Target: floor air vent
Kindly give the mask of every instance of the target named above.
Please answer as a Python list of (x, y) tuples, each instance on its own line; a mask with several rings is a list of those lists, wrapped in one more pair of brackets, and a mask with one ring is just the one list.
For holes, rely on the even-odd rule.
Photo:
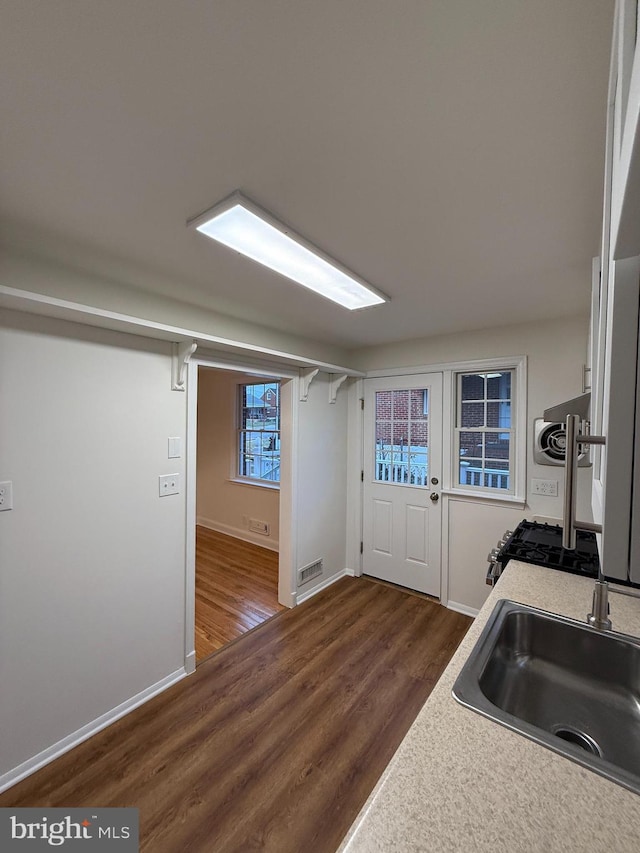
[(302, 585), (321, 574), (323, 570), (323, 561), (320, 559), (298, 570), (298, 586)]

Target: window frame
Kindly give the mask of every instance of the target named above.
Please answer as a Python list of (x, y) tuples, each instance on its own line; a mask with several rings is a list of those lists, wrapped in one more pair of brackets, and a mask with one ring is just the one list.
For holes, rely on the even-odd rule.
[[(242, 437), (246, 432), (271, 434), (277, 436), (280, 464), (281, 460), (282, 406), (281, 395), (281, 379), (266, 378), (261, 381), (247, 382), (239, 382), (236, 387), (236, 422), (234, 446), (234, 471), (231, 478), (233, 482), (270, 489), (279, 489), (280, 485), (281, 471), (279, 471), (277, 480), (263, 478), (242, 473)], [(243, 424), (243, 411), (247, 408), (243, 404), (245, 397), (245, 389), (272, 385), (278, 385), (277, 425), (277, 429), (247, 429)]]
[[(526, 500), (527, 397), (527, 356), (487, 359), (458, 363), (449, 371), (448, 387), (450, 398), (450, 428), (448, 432), (450, 466), (448, 472), (448, 482), (443, 488), (443, 493), (471, 498), (479, 498), (483, 501), (524, 504)], [(512, 372), (510, 446), (509, 471), (511, 483), (510, 490), (481, 486), (459, 484), (459, 439), (458, 414), (460, 402), (460, 376), (477, 373), (502, 372)], [(487, 427), (485, 432), (494, 432), (507, 431)]]
[[(516, 433), (513, 415), (514, 409), (515, 371), (509, 368), (498, 371), (461, 371), (455, 373), (456, 397), (456, 417), (453, 425), (454, 435), (455, 472), (454, 484), (456, 488), (477, 490), (512, 496), (515, 490), (514, 478)], [(487, 469), (486, 445), (484, 436), (497, 433), (508, 434), (509, 440), (509, 454), (507, 460), (488, 460), (507, 462), (506, 472), (511, 486), (506, 489), (494, 486), (462, 484), (460, 470), (463, 459), (461, 453), (461, 439), (463, 434), (472, 434), (482, 437), (482, 455), (480, 468), (484, 473)], [(510, 394), (508, 400), (510, 408), (509, 427), (490, 426), (486, 423), (488, 406), (492, 399), (488, 397), (487, 381), (493, 373), (510, 376)], [(483, 377), (483, 397), (472, 400), (462, 400), (463, 378), (478, 376)], [(484, 423), (479, 426), (468, 426), (461, 423), (465, 403), (469, 405), (482, 404), (484, 412)], [(506, 398), (496, 398), (495, 403), (505, 402)], [(471, 459), (477, 460), (478, 456), (472, 456)]]

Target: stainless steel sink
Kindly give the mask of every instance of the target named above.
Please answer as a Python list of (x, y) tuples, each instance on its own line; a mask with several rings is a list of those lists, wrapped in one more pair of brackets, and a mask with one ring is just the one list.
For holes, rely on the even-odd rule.
[(640, 641), (626, 635), (599, 631), (579, 622), (507, 600), (501, 600), (497, 604), (471, 654), (454, 684), (453, 695), (462, 704), (487, 717), (640, 794)]

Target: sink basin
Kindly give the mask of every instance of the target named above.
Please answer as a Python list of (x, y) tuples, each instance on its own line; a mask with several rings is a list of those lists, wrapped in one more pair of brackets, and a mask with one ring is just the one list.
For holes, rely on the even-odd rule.
[(640, 644), (635, 638), (612, 632), (600, 632), (583, 623), (507, 600), (501, 600), (497, 604), (471, 654), (454, 684), (453, 695), (463, 705), (640, 794)]

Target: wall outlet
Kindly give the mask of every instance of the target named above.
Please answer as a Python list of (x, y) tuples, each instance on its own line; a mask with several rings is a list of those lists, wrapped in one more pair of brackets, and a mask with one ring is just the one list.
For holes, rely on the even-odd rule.
[(249, 526), (249, 530), (253, 532), (259, 533), (265, 535), (269, 535), (269, 524), (263, 520), (250, 519)]
[(546, 480), (533, 478), (531, 481), (531, 494), (550, 496), (558, 496), (558, 480)]
[(4, 481), (0, 483), (0, 511), (5, 511), (13, 509), (12, 481)]
[(180, 494), (180, 474), (175, 474), (163, 475), (159, 476), (159, 496), (161, 497), (169, 495)]

